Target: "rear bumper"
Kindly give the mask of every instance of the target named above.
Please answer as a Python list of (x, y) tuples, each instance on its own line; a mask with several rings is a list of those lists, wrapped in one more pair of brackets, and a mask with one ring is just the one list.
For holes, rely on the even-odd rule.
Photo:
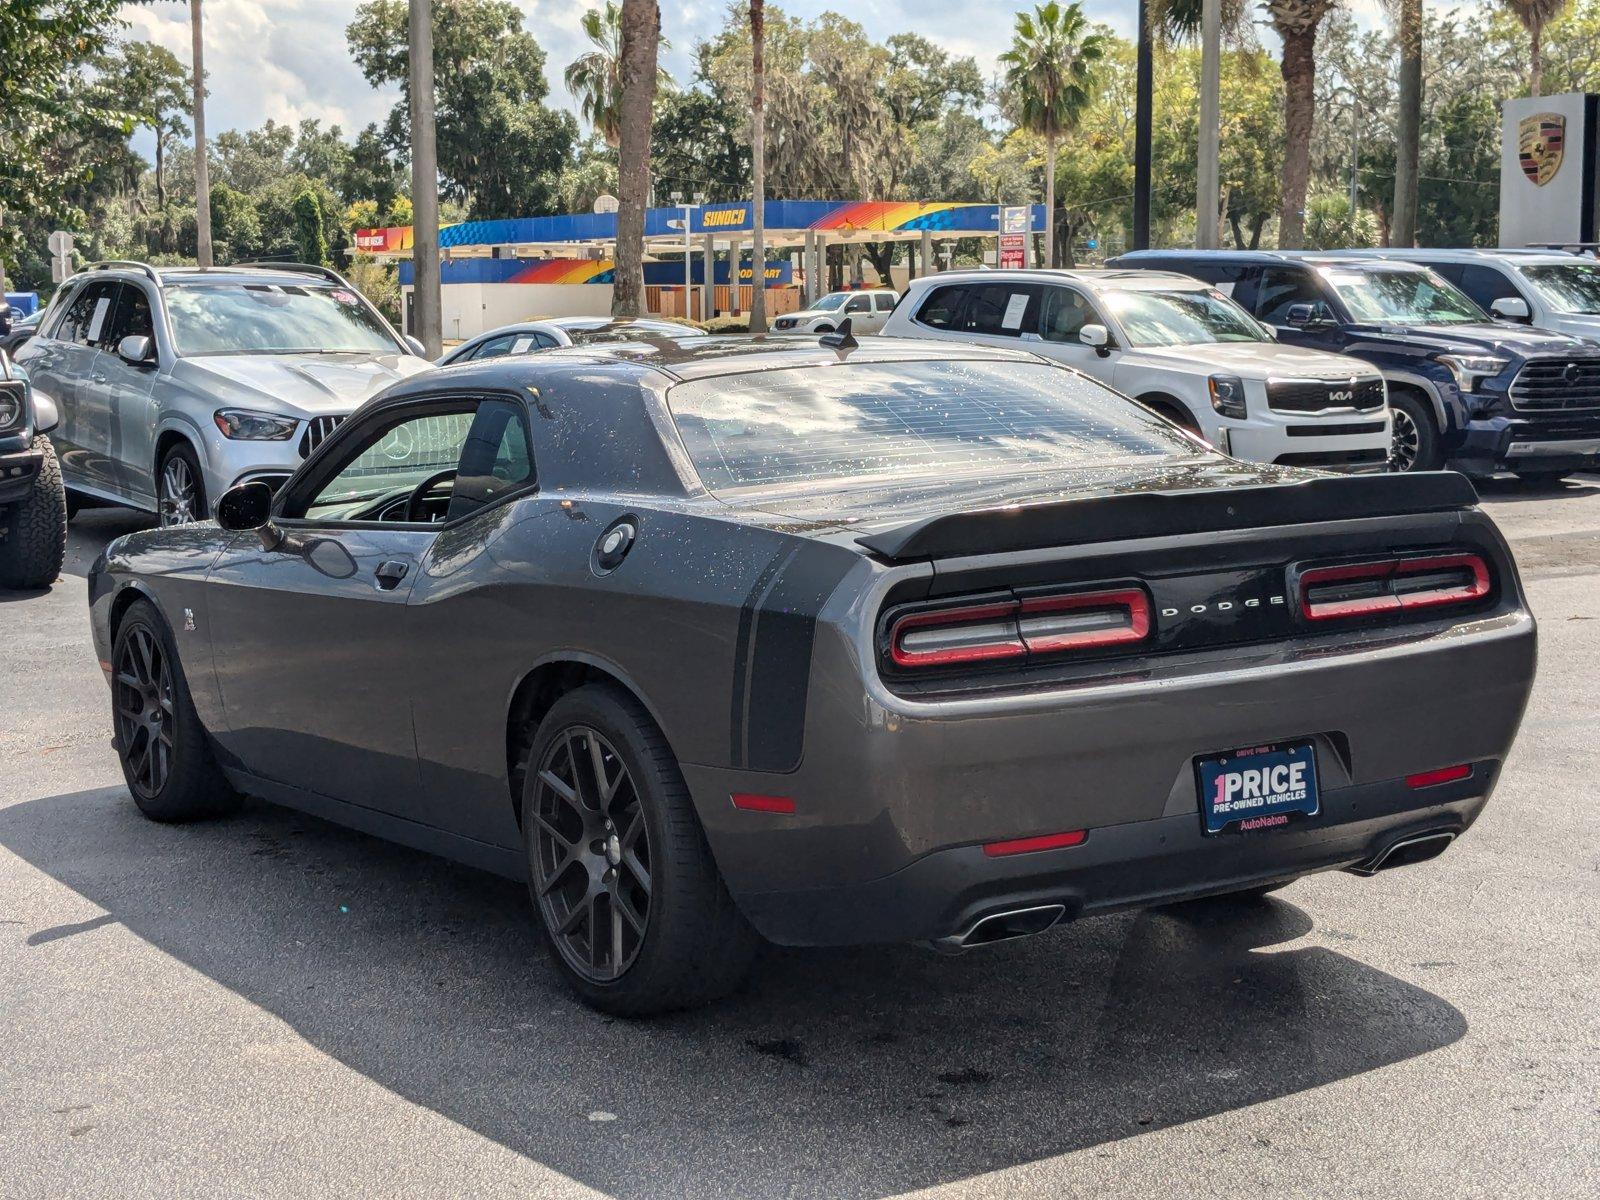
[(1499, 765), (1481, 761), (1466, 779), (1414, 790), (1400, 779), (1324, 792), (1321, 813), (1290, 826), (1251, 834), (1204, 836), (1197, 813), (1094, 829), (1080, 846), (991, 859), (976, 845), (931, 853), (887, 877), (839, 888), (750, 894), (740, 897), (741, 909), (766, 938), (786, 945), (825, 945), (936, 940), (965, 932), (988, 915), (1040, 906), (1062, 905), (1066, 919), (1144, 907), (1291, 880), (1305, 874), (1367, 864), (1399, 841), (1428, 832), (1462, 833), (1476, 819), (1493, 787)]

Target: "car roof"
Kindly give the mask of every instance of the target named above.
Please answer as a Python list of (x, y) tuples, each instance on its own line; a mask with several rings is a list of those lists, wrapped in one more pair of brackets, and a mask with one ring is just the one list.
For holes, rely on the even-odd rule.
[(587, 333), (599, 333), (626, 332), (631, 328), (654, 330), (666, 329), (692, 335), (704, 335), (702, 331), (693, 326), (663, 318), (648, 317), (634, 318), (618, 318), (607, 316), (579, 315), (545, 318), (541, 323), (546, 326), (555, 326), (569, 333), (576, 331)]
[[(832, 366), (841, 362), (880, 363), (947, 360), (1043, 361), (1029, 352), (964, 342), (867, 337), (853, 347), (839, 348), (792, 336), (710, 336), (679, 341), (671, 338), (643, 338), (630, 342), (556, 348), (517, 362), (536, 361), (545, 368), (613, 366), (630, 373), (652, 370), (676, 382), (766, 370)], [(492, 364), (509, 363), (509, 359), (494, 359), (484, 363), (461, 364), (458, 369), (493, 369)]]
[(1368, 251), (1342, 251), (1326, 252), (1326, 256), (1395, 259), (1423, 263), (1435, 263), (1514, 262), (1520, 265), (1569, 264), (1595, 261), (1578, 255), (1546, 249), (1510, 248), (1386, 248)]
[(154, 279), (163, 285), (173, 284), (292, 283), (304, 286), (341, 287), (347, 285), (328, 275), (322, 275), (313, 270), (298, 270), (290, 268), (249, 265), (215, 267), (204, 269), (195, 266), (153, 267), (144, 264), (120, 263), (90, 266), (72, 277), (72, 281), (110, 278), (146, 282)]
[(1091, 289), (1101, 288), (1115, 290), (1153, 290), (1163, 288), (1180, 288), (1186, 290), (1206, 290), (1211, 286), (1187, 274), (1151, 269), (1102, 268), (1068, 269), (1047, 269), (965, 270), (921, 277), (912, 283), (929, 286), (953, 282), (974, 282), (989, 283), (1011, 281), (1042, 283), (1075, 283)]

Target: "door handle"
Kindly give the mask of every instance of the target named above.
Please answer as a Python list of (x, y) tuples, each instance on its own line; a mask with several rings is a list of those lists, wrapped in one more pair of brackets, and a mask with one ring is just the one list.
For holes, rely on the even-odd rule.
[(375, 570), (375, 578), (378, 586), (385, 590), (392, 590), (402, 581), (408, 572), (409, 567), (406, 562), (398, 560), (388, 560), (379, 564)]
[(107, 381), (107, 377), (103, 374), (98, 372), (91, 373), (91, 381), (98, 384), (102, 384)]

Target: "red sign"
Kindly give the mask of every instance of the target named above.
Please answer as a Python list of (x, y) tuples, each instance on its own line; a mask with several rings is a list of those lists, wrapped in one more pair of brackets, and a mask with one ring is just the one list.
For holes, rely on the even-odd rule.
[(998, 265), (1003, 269), (1022, 269), (1025, 264), (1025, 234), (1001, 234), (999, 241), (999, 254)]

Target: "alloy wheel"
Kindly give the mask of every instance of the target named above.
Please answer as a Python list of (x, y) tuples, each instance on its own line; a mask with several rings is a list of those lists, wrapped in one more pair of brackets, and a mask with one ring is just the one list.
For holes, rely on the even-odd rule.
[(649, 837), (637, 787), (624, 762), (610, 742), (592, 727), (576, 725), (569, 727), (549, 746), (537, 768), (531, 816), (535, 823), (533, 864), (535, 893), (555, 945), (568, 964), (583, 977), (599, 983), (617, 979), (632, 965), (642, 947), (650, 919), (652, 878)]
[(195, 511), (197, 496), (197, 485), (187, 460), (180, 453), (169, 456), (163, 467), (161, 476), (160, 521), (163, 526), (171, 526), (193, 523), (197, 518)]
[(160, 643), (145, 625), (134, 625), (123, 644), (115, 666), (114, 691), (115, 720), (118, 740), (134, 791), (147, 800), (159, 794), (167, 782), (173, 759), (174, 706), (172, 676)]
[(1405, 409), (1396, 407), (1391, 410), (1392, 420), (1392, 439), (1388, 465), (1392, 471), (1401, 472), (1411, 471), (1416, 465), (1420, 447), (1420, 436), (1415, 421)]

